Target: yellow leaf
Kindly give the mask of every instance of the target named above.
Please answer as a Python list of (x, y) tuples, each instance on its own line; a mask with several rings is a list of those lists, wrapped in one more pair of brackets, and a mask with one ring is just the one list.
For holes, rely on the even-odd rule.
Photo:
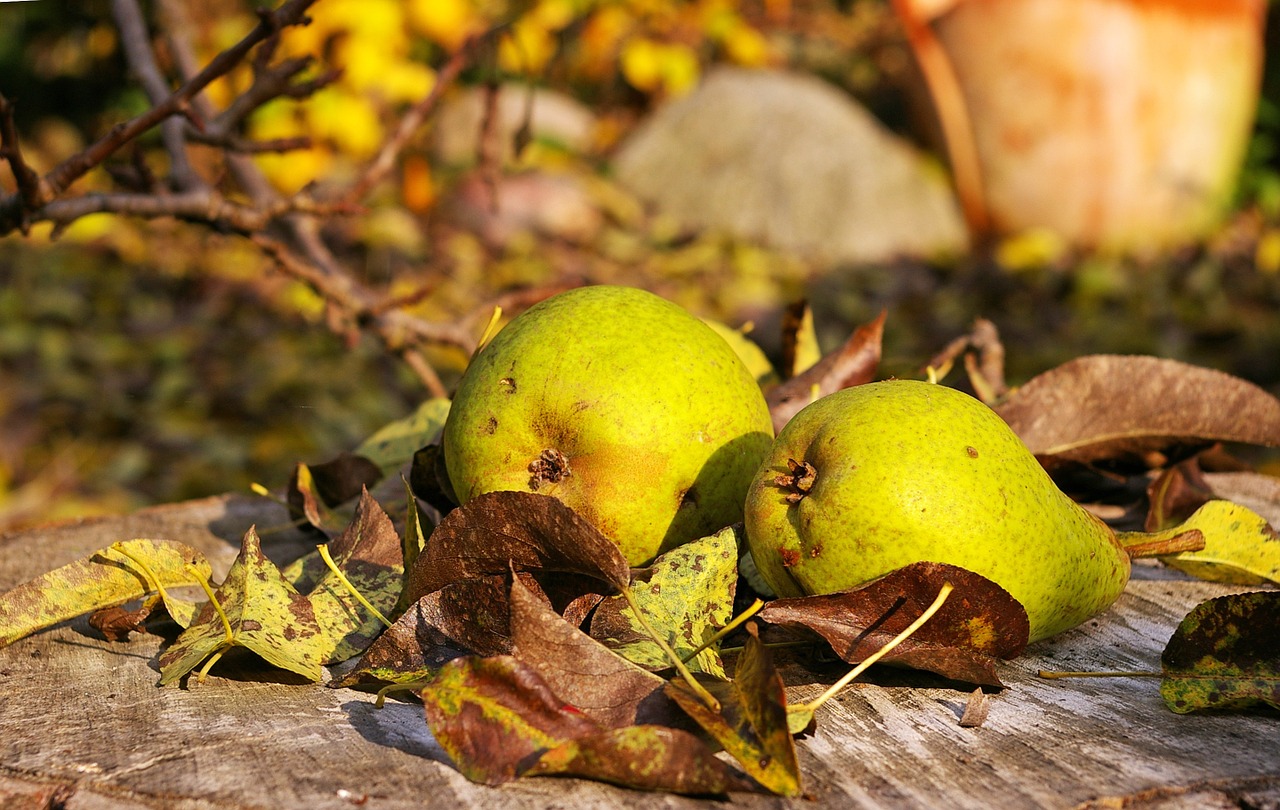
[(1223, 500), (1214, 500), (1206, 503), (1177, 529), (1184, 531), (1197, 528), (1203, 534), (1205, 546), (1204, 550), (1159, 558), (1166, 564), (1202, 579), (1237, 584), (1258, 584), (1264, 581), (1280, 583), (1280, 536), (1263, 517), (1242, 506)]

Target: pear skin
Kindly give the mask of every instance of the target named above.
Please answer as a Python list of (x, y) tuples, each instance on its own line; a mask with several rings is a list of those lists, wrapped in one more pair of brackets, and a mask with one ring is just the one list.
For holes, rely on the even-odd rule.
[(895, 380), (848, 388), (811, 403), (785, 426), (749, 489), (745, 517), (748, 546), (760, 573), (779, 596), (822, 594), (852, 589), (919, 560), (953, 564), (985, 576), (1004, 588), (1026, 608), (1034, 642), (1075, 626), (1110, 606), (1128, 583), (1131, 561), (1112, 530), (1061, 492), (1008, 425), (983, 403), (955, 389), (919, 381)]
[(472, 360), (458, 387), (444, 428), (443, 447), (448, 477), (461, 503), (481, 494), (501, 490), (532, 491), (557, 497), (614, 540), (632, 565), (643, 565), (665, 550), (741, 521), (746, 489), (772, 443), (772, 424), (760, 386), (725, 340), (681, 307), (640, 289), (594, 285), (562, 293), (537, 304), (507, 324)]

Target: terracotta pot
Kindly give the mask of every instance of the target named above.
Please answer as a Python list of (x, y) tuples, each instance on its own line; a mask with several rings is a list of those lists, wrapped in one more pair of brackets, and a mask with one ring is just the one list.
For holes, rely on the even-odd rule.
[(1260, 82), (1265, 0), (894, 0), (895, 9), (906, 27), (937, 107), (961, 200), (971, 228), (978, 237), (1044, 226), (1077, 245), (1122, 250), (1157, 248), (1198, 238), (1214, 225), (1229, 202), (1252, 128)]

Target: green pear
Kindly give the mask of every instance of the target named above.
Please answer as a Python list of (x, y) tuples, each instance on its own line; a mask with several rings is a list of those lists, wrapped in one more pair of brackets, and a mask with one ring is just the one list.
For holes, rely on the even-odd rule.
[(512, 320), (475, 356), (462, 377), (444, 428), (443, 449), (448, 477), (460, 502), (498, 490), (532, 491), (557, 497), (616, 542), (632, 566), (645, 564), (664, 551), (742, 520), (746, 489), (772, 443), (773, 433), (768, 409), (758, 384), (728, 344), (708, 326), (675, 304), (640, 289), (592, 285), (552, 296)]
[(828, 395), (804, 408), (783, 428), (748, 493), (744, 520), (750, 553), (761, 576), (779, 596), (796, 596), (847, 591), (914, 562), (929, 561), (961, 566), (998, 583), (1026, 608), (1033, 642), (1073, 627), (1110, 606), (1123, 590), (1130, 574), (1130, 556), (1111, 528), (1062, 493), (1008, 425), (983, 403), (955, 389), (918, 381), (896, 380), (857, 386)]

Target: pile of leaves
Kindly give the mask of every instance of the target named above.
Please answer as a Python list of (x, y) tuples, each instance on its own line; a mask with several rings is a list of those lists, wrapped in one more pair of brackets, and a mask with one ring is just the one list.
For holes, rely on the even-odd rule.
[[(613, 542), (557, 499), (535, 493), (495, 492), (457, 506), (449, 501), (436, 444), (450, 403), (431, 399), (409, 418), (382, 429), (349, 455), (296, 470), (285, 498), (294, 517), (322, 540), (315, 551), (282, 568), (267, 559), (252, 528), (222, 583), (210, 583), (211, 566), (194, 548), (163, 540), (125, 540), (0, 595), (0, 645), (88, 611), (93, 625), (111, 638), (157, 626), (149, 621), (164, 615), (182, 631), (159, 658), (160, 685), (203, 679), (218, 659), (238, 647), (316, 683), (332, 665), (334, 687), (411, 691), (421, 699), (430, 731), (468, 779), (489, 784), (535, 775), (572, 775), (636, 788), (705, 795), (757, 790), (791, 797), (803, 793), (795, 746), (823, 702), (877, 660), (988, 688), (1001, 688), (1000, 662), (1019, 656), (1027, 644), (1028, 620), (1021, 605), (996, 584), (955, 566), (919, 562), (848, 593), (764, 602), (739, 575), (741, 528), (733, 527), (669, 551), (642, 569), (631, 569)], [(1223, 451), (1224, 442), (1280, 446), (1280, 402), (1259, 388), (1219, 372), (1148, 357), (1084, 356), (1011, 391), (1003, 383), (1002, 346), (989, 325), (979, 324), (928, 364), (934, 377), (960, 364), (974, 393), (992, 403), (1066, 490), (1118, 523), (1137, 521), (1150, 532), (1199, 530), (1205, 547), (1164, 561), (1197, 576), (1242, 584), (1280, 583), (1280, 539), (1266, 516), (1280, 515), (1280, 483), (1245, 469)], [(1186, 617), (1163, 652), (1161, 693), (1173, 712), (1280, 706), (1280, 663), (1273, 640), (1280, 625), (1280, 591), (1261, 589), (1207, 601)], [(834, 354), (819, 355), (808, 310), (796, 306), (784, 320), (785, 368), (759, 371), (779, 427), (814, 396), (872, 380), (878, 367), (884, 316), (858, 329)], [(825, 650), (855, 667), (818, 699), (792, 705), (773, 655), (777, 643)], [(403, 525), (399, 530), (368, 488), (408, 467)], [(333, 510), (355, 500), (354, 517), (335, 533)], [(201, 600), (178, 597), (178, 588), (195, 584), (205, 592)]]

